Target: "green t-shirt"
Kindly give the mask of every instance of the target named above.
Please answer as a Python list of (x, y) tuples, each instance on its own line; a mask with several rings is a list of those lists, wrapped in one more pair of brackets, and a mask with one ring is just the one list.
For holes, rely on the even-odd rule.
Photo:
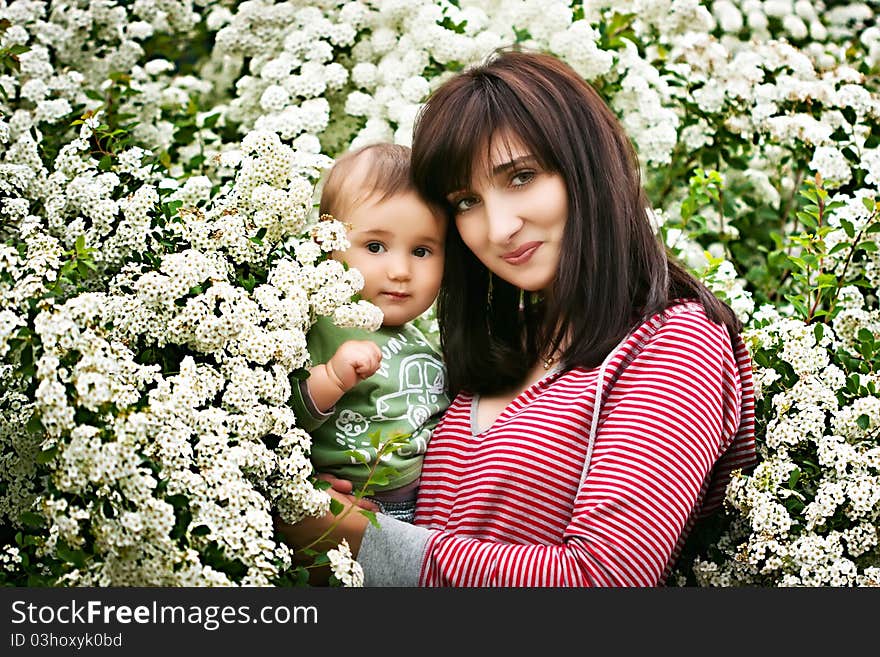
[[(307, 395), (306, 387), (293, 379), (291, 401), (299, 426), (312, 435), (311, 457), (316, 470), (353, 481), (357, 485), (363, 485), (378, 452), (371, 444), (370, 434), (379, 431), (382, 442), (393, 434), (409, 434), (408, 444), (382, 460), (398, 473), (386, 484), (372, 486), (377, 492), (395, 489), (411, 483), (419, 477), (422, 461), (432, 432), (449, 403), (445, 388), (445, 371), (440, 354), (411, 322), (398, 327), (383, 327), (374, 332), (336, 327), (330, 318), (320, 317), (308, 333), (307, 342), (313, 364), (326, 363), (346, 340), (370, 340), (378, 345), (383, 355), (381, 364), (376, 373), (350, 390), (325, 415), (317, 412)], [(367, 457), (367, 464), (359, 462), (345, 452), (357, 449)]]

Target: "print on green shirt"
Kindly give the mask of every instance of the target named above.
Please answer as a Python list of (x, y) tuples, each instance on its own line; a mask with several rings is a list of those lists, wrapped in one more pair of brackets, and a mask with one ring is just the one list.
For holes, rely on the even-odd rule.
[[(374, 486), (376, 491), (392, 490), (408, 484), (418, 478), (424, 453), (433, 430), (449, 403), (445, 388), (445, 371), (440, 355), (420, 331), (410, 323), (397, 327), (384, 327), (375, 332), (335, 327), (329, 318), (320, 317), (309, 332), (308, 347), (314, 364), (326, 362), (345, 340), (371, 340), (379, 346), (383, 356), (379, 370), (345, 394), (327, 414), (317, 416), (311, 412), (297, 381), (292, 381), (293, 392), (291, 400), (299, 425), (312, 435), (312, 460), (317, 471), (352, 480), (357, 485), (362, 485), (377, 457), (377, 449), (371, 445), (371, 436), (378, 430), (383, 441), (394, 435), (408, 435), (407, 444), (392, 454), (382, 456), (383, 463), (397, 471), (387, 484)], [(365, 465), (346, 453), (353, 450), (360, 452), (366, 459)]]

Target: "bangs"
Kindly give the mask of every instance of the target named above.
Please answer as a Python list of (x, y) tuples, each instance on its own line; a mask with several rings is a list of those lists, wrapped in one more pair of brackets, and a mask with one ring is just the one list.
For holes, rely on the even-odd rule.
[[(504, 140), (500, 146), (512, 154), (514, 145), (520, 143), (529, 150), (543, 168), (552, 171), (559, 170), (546, 130), (514, 90), (502, 80), (490, 76), (470, 77), (465, 74), (460, 84), (447, 86), (427, 102), (419, 116), (413, 147), (412, 173), (415, 186), (426, 199), (449, 208), (447, 196), (453, 192), (470, 188), (475, 177), (489, 174), (492, 164), (492, 147), (499, 148), (499, 144), (492, 144), (496, 137)], [(456, 125), (457, 129), (449, 129), (449, 125)]]

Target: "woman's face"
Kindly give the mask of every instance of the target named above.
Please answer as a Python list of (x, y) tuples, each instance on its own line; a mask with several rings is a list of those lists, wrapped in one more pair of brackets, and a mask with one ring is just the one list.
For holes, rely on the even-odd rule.
[(488, 163), (476, 163), (474, 177), (469, 188), (451, 193), (447, 197), (453, 207), (456, 225), (465, 244), (488, 269), (507, 282), (526, 291), (546, 291), (554, 280), (559, 265), (561, 244), (568, 211), (566, 187), (563, 178), (557, 173), (543, 169), (531, 152), (520, 140), (496, 134), (490, 145)]

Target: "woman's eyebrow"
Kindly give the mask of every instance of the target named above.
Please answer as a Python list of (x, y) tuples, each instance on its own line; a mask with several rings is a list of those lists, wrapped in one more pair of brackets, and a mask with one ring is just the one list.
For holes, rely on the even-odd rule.
[(530, 154), (526, 154), (515, 158), (509, 161), (494, 166), (492, 170), (492, 175), (494, 176), (521, 165), (525, 163), (535, 161), (535, 157)]

